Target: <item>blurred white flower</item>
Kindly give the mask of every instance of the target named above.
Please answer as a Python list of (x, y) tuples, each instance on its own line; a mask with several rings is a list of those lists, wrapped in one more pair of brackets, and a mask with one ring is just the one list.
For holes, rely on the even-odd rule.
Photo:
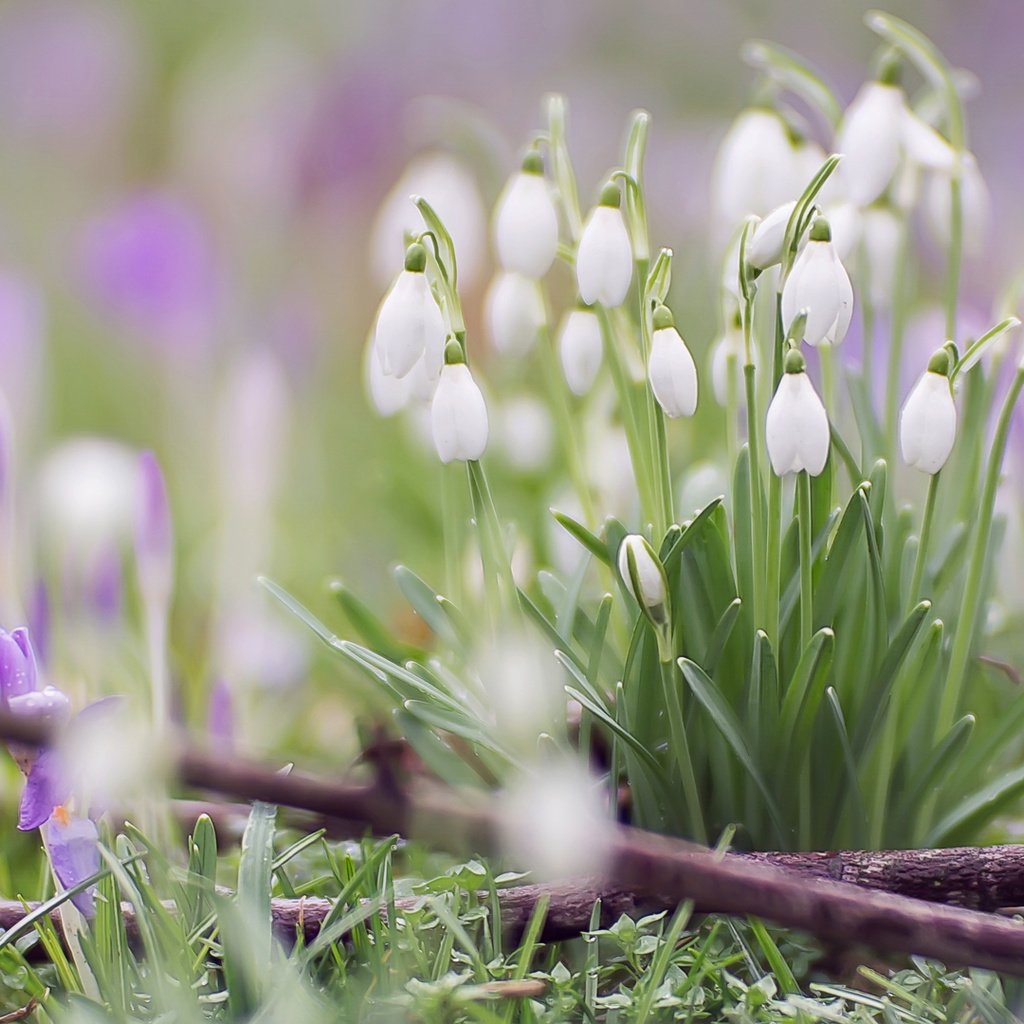
[(595, 402), (585, 428), (585, 471), (597, 494), (599, 511), (604, 515), (614, 515), (623, 520), (632, 515), (638, 504), (638, 491), (627, 438), (623, 429), (608, 422), (608, 414), (601, 402)]
[(900, 414), (900, 441), (903, 458), (908, 465), (928, 474), (935, 474), (944, 466), (950, 455), (955, 441), (957, 418), (950, 382), (946, 374), (948, 355), (941, 350), (933, 358), (927, 371), (921, 376), (908, 396)]
[(888, 206), (873, 205), (862, 212), (862, 238), (864, 250), (866, 277), (866, 289), (868, 301), (877, 309), (885, 310), (891, 308), (893, 302), (895, 282), (897, 278), (897, 264), (901, 249), (903, 230), (901, 218)]
[(853, 308), (853, 294), (849, 277), (833, 248), (828, 222), (819, 217), (812, 226), (809, 239), (797, 257), (783, 287), (781, 304), (783, 323), (787, 331), (801, 310), (808, 310), (803, 340), (812, 345), (826, 344), (837, 345), (844, 339), (851, 320)]
[(539, 154), (532, 150), (524, 160), (522, 169), (508, 181), (497, 203), (493, 224), (493, 234), (496, 248), (501, 265), (507, 270), (518, 272), (529, 278), (538, 279), (544, 276), (553, 263), (557, 251), (559, 229), (557, 209), (551, 187), (543, 175), (543, 167)]
[(603, 356), (603, 346), (600, 322), (595, 312), (588, 308), (576, 308), (566, 312), (563, 316), (558, 333), (557, 344), (560, 363), (569, 389), (577, 396), (583, 396), (589, 392), (600, 368)]
[(521, 472), (535, 472), (546, 466), (551, 458), (555, 433), (551, 415), (543, 401), (527, 393), (523, 393), (504, 402), (497, 411), (496, 439), (506, 463)]
[(415, 370), (400, 378), (384, 373), (375, 343), (376, 324), (373, 325), (368, 336), (363, 358), (363, 371), (365, 388), (372, 405), (378, 414), (383, 417), (391, 417), (406, 407), (412, 397), (415, 378)]
[(731, 360), (734, 377), (735, 394), (738, 398), (744, 394), (744, 383), (743, 368), (745, 359), (742, 327), (737, 316), (728, 318), (724, 331), (712, 345), (710, 360), (711, 365), (710, 370), (713, 392), (719, 405), (725, 407), (728, 401), (729, 365)]
[(797, 202), (793, 200), (778, 206), (762, 220), (756, 226), (749, 236), (745, 249), (745, 256), (748, 263), (761, 271), (781, 261), (784, 238), (789, 219)]
[(698, 384), (696, 367), (692, 356), (684, 341), (673, 323), (672, 315), (664, 305), (654, 311), (652, 341), (648, 364), (648, 377), (651, 388), (659, 405), (668, 417), (691, 417), (696, 410), (698, 395)]
[(696, 513), (717, 497), (725, 495), (729, 492), (729, 482), (727, 474), (718, 463), (709, 460), (695, 463), (685, 472), (678, 487), (677, 504), (683, 514)]
[(536, 880), (546, 881), (599, 875), (606, 866), (613, 837), (613, 827), (606, 805), (606, 788), (588, 774), (575, 759), (563, 758), (522, 776), (498, 797), (502, 849), (513, 863), (529, 869)]
[(833, 248), (837, 256), (844, 264), (851, 257), (862, 234), (861, 210), (857, 205), (847, 200), (838, 201), (826, 208), (825, 214), (831, 229)]
[(663, 568), (648, 541), (641, 534), (630, 534), (625, 537), (620, 545), (617, 558), (617, 565), (620, 576), (639, 604), (657, 618), (664, 616), (664, 607), (667, 601), (667, 584)]
[(479, 459), (485, 450), (488, 437), (488, 416), (483, 396), (465, 363), (454, 363), (443, 366), (431, 406), (431, 431), (436, 451), (443, 464), (454, 460), (469, 461)]
[[(991, 198), (986, 184), (973, 153), (963, 152), (962, 157), (960, 184), (960, 198), (964, 247), (972, 256), (982, 252), (991, 224)], [(923, 203), (925, 225), (936, 244), (943, 248), (948, 247), (950, 239), (951, 217), (951, 198), (950, 175), (936, 173), (928, 176), (924, 189)]]
[(603, 190), (600, 203), (590, 211), (582, 230), (576, 256), (576, 272), (579, 294), (585, 304), (599, 303), (608, 308), (619, 306), (627, 295), (632, 277), (633, 263), (631, 244), (619, 204), (621, 200), (618, 186), (611, 184)]
[(392, 376), (405, 377), (425, 352), (438, 353), (442, 352), (446, 333), (443, 317), (431, 291), (424, 269), (425, 254), (419, 244), (410, 246), (406, 258), (406, 267), (397, 277), (382, 302), (376, 316), (375, 345), (384, 373)]
[(502, 271), (495, 276), (488, 290), (485, 300), (485, 320), (491, 341), (497, 351), (509, 356), (520, 356), (526, 353), (533, 345), (539, 332), (546, 324), (546, 313), (542, 295), (536, 281), (516, 271)]
[(451, 236), (457, 257), (460, 287), (472, 288), (478, 279), (484, 262), (486, 214), (475, 179), (464, 164), (450, 155), (436, 152), (419, 155), (413, 160), (383, 202), (374, 224), (371, 241), (372, 265), (378, 285), (393, 279), (396, 267), (400, 266), (408, 235), (415, 235), (424, 229), (422, 217), (410, 198), (413, 194), (423, 196), (435, 210)]
[(804, 361), (798, 351), (792, 350), (786, 356), (786, 369), (770, 404), (766, 419), (765, 442), (773, 470), (779, 476), (805, 470), (812, 476), (817, 476), (823, 471), (829, 452), (830, 432), (827, 414), (823, 405), (803, 367)]

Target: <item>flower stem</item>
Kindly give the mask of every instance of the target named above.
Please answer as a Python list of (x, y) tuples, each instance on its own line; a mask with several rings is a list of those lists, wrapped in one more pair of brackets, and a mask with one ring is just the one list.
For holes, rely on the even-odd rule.
[(800, 592), (800, 651), (805, 650), (811, 639), (813, 628), (812, 550), (811, 493), (810, 475), (805, 469), (798, 473), (797, 483)]
[(747, 410), (748, 462), (751, 515), (750, 529), (752, 562), (755, 568), (753, 576), (753, 607), (755, 628), (763, 628), (766, 621), (764, 581), (759, 567), (765, 566), (765, 518), (763, 504), (759, 430), (760, 416), (756, 400), (756, 368), (753, 361), (751, 330), (752, 300), (744, 303), (743, 326), (745, 362), (744, 370), (745, 395)]
[(885, 436), (892, 447), (889, 453), (889, 464), (895, 465), (896, 431), (900, 397), (899, 392), (901, 360), (906, 313), (908, 234), (905, 220), (902, 220), (896, 263), (892, 309), (890, 313), (890, 333), (886, 374), (886, 404), (884, 416)]
[[(945, 331), (948, 339), (956, 341), (958, 291), (962, 254), (963, 219), (960, 168), (959, 163), (950, 183), (950, 241), (947, 259), (945, 286)], [(959, 148), (956, 155), (959, 162), (960, 154)]]
[(915, 606), (919, 599), (923, 575), (934, 517), (940, 472), (936, 472), (930, 476), (917, 552), (905, 608), (908, 613)]
[[(779, 614), (781, 595), (781, 528), (782, 506), (782, 479), (773, 472), (769, 474), (768, 491), (766, 566), (766, 619), (764, 628), (776, 651), (778, 650)], [(781, 291), (776, 296), (775, 331), (772, 365), (771, 392), (775, 392), (782, 375), (785, 342), (781, 310)]]
[(670, 733), (671, 750), (680, 776), (692, 837), (697, 842), (706, 845), (708, 840), (693, 764), (688, 743), (680, 694), (679, 677), (674, 660), (670, 656), (668, 660), (661, 660), (661, 678)]

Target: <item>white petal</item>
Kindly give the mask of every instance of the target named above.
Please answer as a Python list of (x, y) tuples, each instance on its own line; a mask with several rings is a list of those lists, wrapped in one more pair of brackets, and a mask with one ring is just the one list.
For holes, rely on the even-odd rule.
[(904, 404), (900, 418), (900, 440), (903, 457), (907, 464), (929, 474), (937, 473), (949, 459), (955, 439), (957, 416), (948, 378), (941, 374), (928, 371), (918, 380)]
[[(654, 558), (652, 551), (644, 538), (639, 535), (633, 534), (626, 536), (620, 545), (617, 562), (620, 576), (639, 602), (650, 609), (664, 603), (666, 598), (665, 581), (661, 570)], [(634, 589), (629, 564), (630, 556), (635, 564), (639, 592)]]
[(576, 271), (579, 294), (586, 304), (600, 303), (610, 309), (624, 302), (632, 277), (632, 250), (620, 208), (597, 206), (590, 212), (581, 234), (576, 257)]
[(428, 346), (444, 345), (445, 333), (443, 318), (430, 290), (425, 274), (416, 272), (402, 271), (381, 304), (377, 316), (375, 336), (376, 349), (384, 372), (401, 378), (408, 373)]
[(387, 417), (393, 416), (407, 405), (412, 393), (413, 373), (400, 378), (385, 374), (377, 354), (374, 336), (376, 331), (371, 330), (364, 353), (363, 367), (365, 387), (372, 405), (380, 416)]
[(673, 326), (654, 331), (648, 367), (650, 385), (660, 406), (669, 417), (692, 416), (696, 408), (698, 393), (697, 371), (693, 358), (682, 338)]
[(846, 261), (853, 253), (862, 231), (861, 211), (853, 202), (841, 201), (827, 208), (825, 213), (831, 228), (833, 250), (841, 261)]
[(903, 144), (908, 160), (921, 167), (951, 173), (956, 165), (956, 154), (950, 143), (933, 128), (912, 112), (909, 108), (905, 107), (903, 113)]
[(532, 347), (538, 332), (546, 322), (546, 314), (541, 294), (535, 281), (517, 272), (506, 271), (498, 274), (494, 279), (485, 298), (485, 318), (489, 336), (496, 350), (508, 355), (523, 355)]
[(744, 384), (743, 369), (744, 360), (742, 331), (737, 327), (730, 327), (714, 343), (711, 350), (710, 369), (713, 393), (718, 404), (725, 407), (728, 401), (728, 370), (731, 357), (734, 378), (735, 394), (737, 398), (743, 395)]
[(898, 166), (904, 129), (905, 98), (899, 87), (873, 81), (864, 84), (846, 111), (837, 138), (837, 151), (844, 155), (839, 168), (849, 199), (861, 206), (869, 205), (886, 190)]
[[(991, 225), (991, 199), (987, 186), (972, 153), (964, 152), (962, 160), (960, 195), (964, 242), (966, 250), (974, 256), (982, 250)], [(951, 214), (951, 201), (950, 178), (942, 173), (928, 176), (924, 194), (925, 225), (935, 242), (943, 248), (949, 245)]]
[(603, 348), (600, 324), (596, 313), (588, 309), (574, 309), (567, 312), (563, 317), (558, 336), (558, 354), (568, 387), (576, 396), (583, 396), (590, 391), (602, 362)]
[(459, 460), (466, 461), (479, 459), (485, 450), (488, 436), (488, 417), (483, 395), (465, 364), (444, 365), (431, 406), (431, 430), (437, 454), (443, 463)]
[(831, 248), (831, 243), (822, 241), (809, 241), (798, 256), (783, 288), (782, 299), (783, 322), (787, 332), (795, 317), (804, 309), (809, 310), (803, 338), (808, 344), (815, 345), (820, 343), (836, 322), (843, 300), (842, 277), (837, 270), (837, 261)]
[(854, 305), (853, 289), (848, 273), (833, 249), (833, 260), (838, 287), (839, 303), (836, 319), (827, 332), (823, 341), (833, 346), (841, 343), (845, 338), (851, 323)]
[(903, 231), (901, 221), (890, 208), (873, 206), (863, 212), (863, 239), (867, 280), (867, 292), (870, 303), (877, 309), (888, 309), (892, 306), (894, 284), (897, 274), (897, 263), (901, 249)]
[(555, 257), (558, 243), (558, 216), (550, 186), (541, 174), (520, 172), (510, 179), (497, 203), (493, 229), (495, 244), (501, 264), (506, 269), (518, 272), (530, 278), (539, 279), (548, 271)]
[(751, 266), (762, 270), (781, 261), (784, 238), (787, 225), (796, 204), (795, 200), (786, 203), (774, 210), (758, 224), (749, 237), (745, 250), (746, 259)]
[(768, 410), (765, 431), (765, 442), (774, 472), (779, 476), (804, 470), (813, 476), (819, 475), (824, 468), (828, 455), (830, 436), (827, 414), (822, 403), (806, 373), (784, 373)]

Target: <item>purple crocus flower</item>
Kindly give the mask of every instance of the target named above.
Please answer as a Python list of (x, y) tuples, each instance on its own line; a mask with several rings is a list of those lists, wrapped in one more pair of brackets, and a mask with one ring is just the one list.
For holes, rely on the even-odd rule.
[[(100, 859), (97, 828), (94, 822), (86, 817), (72, 816), (60, 805), (42, 827), (52, 869), (54, 874), (64, 888), (68, 889), (96, 873), (100, 867)], [(86, 917), (93, 917), (95, 886), (91, 886), (71, 898), (76, 908)]]

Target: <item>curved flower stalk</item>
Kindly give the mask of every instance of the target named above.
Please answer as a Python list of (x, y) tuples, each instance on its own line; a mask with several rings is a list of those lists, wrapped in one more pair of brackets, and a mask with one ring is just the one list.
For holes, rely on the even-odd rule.
[(830, 430), (826, 411), (805, 370), (805, 359), (797, 349), (791, 349), (786, 355), (783, 375), (767, 412), (765, 431), (765, 442), (773, 470), (777, 476), (805, 471), (811, 476), (818, 476), (823, 470), (827, 460), (830, 442)]
[(648, 377), (651, 388), (659, 405), (668, 417), (691, 417), (696, 410), (698, 395), (698, 384), (696, 366), (690, 352), (675, 326), (672, 314), (666, 306), (660, 305), (653, 314), (653, 332), (648, 365)]
[(560, 364), (568, 387), (576, 396), (581, 397), (591, 390), (601, 366), (603, 354), (603, 346), (600, 322), (594, 310), (584, 305), (565, 312), (560, 325), (557, 338), (557, 346)]
[(518, 271), (504, 271), (495, 276), (485, 299), (485, 319), (490, 339), (496, 350), (505, 355), (522, 356), (532, 348), (539, 333), (546, 326), (547, 316), (541, 291), (536, 281)]
[(442, 463), (479, 460), (486, 448), (488, 437), (488, 416), (484, 398), (467, 365), (460, 345), (452, 340), (446, 348), (444, 364), (431, 407), (431, 430), (436, 451)]
[(948, 373), (950, 368), (949, 354), (942, 348), (930, 360), (926, 372), (921, 376), (908, 396), (901, 412), (899, 429), (901, 449), (904, 461), (911, 467), (932, 475), (937, 474), (947, 462), (955, 442), (957, 422), (957, 414)]
[(523, 160), (521, 170), (508, 181), (496, 205), (493, 226), (494, 243), (502, 268), (535, 280), (543, 277), (551, 267), (556, 255), (559, 231), (558, 216), (551, 188), (543, 173), (543, 162), (539, 153), (532, 149)]
[(599, 303), (608, 308), (618, 307), (625, 300), (632, 279), (633, 257), (629, 236), (621, 210), (621, 194), (617, 183), (609, 182), (603, 189), (598, 205), (592, 209), (584, 224), (576, 255), (576, 273), (579, 294), (583, 302), (589, 305)]
[(852, 317), (853, 307), (853, 294), (849, 276), (835, 252), (831, 240), (831, 230), (827, 220), (820, 217), (812, 225), (808, 241), (797, 257), (783, 287), (781, 305), (783, 323), (787, 333), (802, 310), (808, 310), (803, 340), (812, 345), (838, 345), (845, 337)]

